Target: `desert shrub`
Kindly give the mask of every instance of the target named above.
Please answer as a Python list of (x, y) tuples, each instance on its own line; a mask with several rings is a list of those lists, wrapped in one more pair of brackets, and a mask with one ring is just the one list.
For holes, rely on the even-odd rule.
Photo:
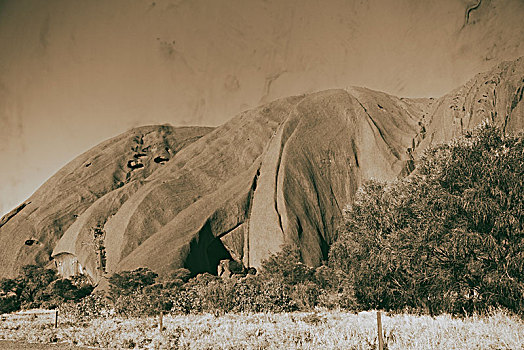
[[(157, 282), (158, 274), (147, 268), (139, 268), (132, 271), (125, 271), (113, 274), (109, 279), (109, 298), (112, 302), (113, 311), (116, 315), (128, 317), (148, 316), (155, 315), (162, 311), (167, 312), (179, 306), (173, 302), (179, 298), (177, 297), (181, 294), (180, 289), (187, 279), (188, 270), (184, 269), (180, 269), (176, 271), (162, 282)], [(193, 303), (188, 302), (179, 307), (184, 310), (194, 307)], [(187, 300), (187, 298), (182, 298), (182, 300)]]
[(122, 316), (130, 317), (149, 316), (156, 315), (161, 311), (171, 311), (173, 304), (169, 301), (169, 297), (161, 290), (154, 291), (150, 290), (148, 291), (137, 291), (133, 293), (120, 296), (115, 300), (113, 304), (115, 314)]
[(132, 294), (142, 290), (146, 287), (154, 284), (158, 275), (158, 274), (147, 268), (139, 268), (133, 271), (125, 271), (118, 273), (114, 273), (109, 279), (111, 297), (115, 300), (120, 296)]
[(20, 297), (21, 291), (21, 287), (19, 283), (16, 279), (7, 279), (5, 278), (0, 280), (0, 313), (8, 313), (20, 310), (21, 302)]
[(281, 251), (275, 254), (270, 255), (267, 259), (262, 262), (262, 266), (261, 273), (265, 276), (278, 280), (287, 285), (293, 285), (314, 280), (315, 269), (303, 264), (300, 260), (300, 253), (298, 249), (290, 245), (284, 245)]
[(315, 269), (315, 280), (319, 291), (316, 306), (329, 309), (341, 309), (355, 311), (359, 310), (355, 297), (354, 288), (352, 283), (347, 274), (340, 270), (329, 266), (323, 265)]
[(180, 280), (184, 283), (188, 282), (191, 277), (191, 271), (185, 268), (180, 268), (176, 270), (170, 275), (172, 281), (173, 280)]
[(232, 310), (236, 312), (288, 312), (298, 310), (296, 303), (292, 298), (292, 287), (277, 280), (266, 276), (261, 275), (242, 280), (241, 282), (235, 285), (235, 290), (237, 298), (237, 306)]
[(36, 265), (27, 265), (22, 267), (21, 272), (17, 279), (19, 285), (21, 305), (23, 309), (37, 308), (42, 306), (42, 304), (47, 302), (53, 298), (53, 293), (46, 288), (54, 281), (58, 279), (57, 273), (53, 270), (40, 267)]
[(176, 288), (181, 286), (185, 283), (188, 282), (192, 275), (191, 271), (185, 268), (180, 268), (171, 273), (168, 278), (165, 279), (163, 283), (166, 288)]
[(196, 298), (198, 299), (197, 308), (201, 311), (210, 312), (217, 310), (224, 312), (230, 312), (235, 305), (235, 281), (214, 276), (207, 273), (205, 273), (197, 276), (185, 285), (185, 290), (192, 289)]
[(76, 293), (77, 289), (75, 285), (73, 285), (72, 281), (68, 279), (57, 279), (50, 283), (44, 290), (43, 295), (45, 295), (45, 300), (42, 300), (40, 307), (49, 309), (53, 309), (63, 302), (69, 300), (76, 300)]
[(19, 310), (21, 305), (20, 300), (14, 293), (10, 293), (6, 294), (0, 295), (0, 314), (14, 312)]
[(318, 305), (318, 301), (320, 293), (320, 289), (318, 285), (312, 282), (305, 282), (294, 285), (290, 296), (293, 301), (297, 304), (297, 308), (301, 310), (311, 310)]
[[(138, 269), (134, 271), (125, 271), (110, 277), (111, 308), (114, 314), (127, 317), (146, 316), (157, 315), (160, 311), (185, 314), (208, 312), (219, 314), (234, 312), (288, 312), (298, 310), (310, 310), (318, 306), (337, 308), (346, 308), (353, 305), (351, 290), (341, 283), (343, 275), (326, 265), (315, 269), (307, 266), (300, 262), (296, 250), (285, 246), (282, 251), (269, 257), (263, 264), (260, 275), (236, 275), (231, 278), (224, 278), (205, 273), (189, 278), (190, 272), (186, 269), (180, 269), (165, 278), (160, 282), (156, 282), (156, 274), (147, 269)], [(74, 314), (91, 314), (88, 303), (95, 297), (82, 302), (83, 306)], [(108, 307), (101, 305), (101, 310)]]
[(216, 313), (241, 312), (287, 312), (299, 310), (311, 310), (318, 306), (333, 308), (354, 308), (353, 290), (347, 286), (345, 275), (328, 266), (322, 266), (315, 269), (307, 266), (300, 261), (298, 251), (290, 246), (284, 246), (282, 251), (272, 255), (262, 263), (262, 267), (258, 275), (248, 275), (243, 277), (221, 278), (207, 273), (198, 275), (175, 289), (171, 295), (174, 312), (187, 313), (212, 312)]
[(91, 284), (86, 284), (84, 285), (76, 286), (76, 290), (74, 292), (74, 300), (77, 301), (78, 301), (89, 295), (93, 292), (94, 288)]
[(205, 273), (197, 276), (189, 281), (178, 290), (170, 294), (173, 305), (172, 311), (178, 313), (193, 313), (210, 312), (217, 313), (240, 312), (275, 312), (292, 311), (297, 309), (291, 297), (291, 288), (276, 281), (259, 276), (225, 279)]
[(89, 320), (95, 318), (110, 316), (114, 314), (114, 306), (103, 293), (96, 292), (76, 301), (73, 300), (60, 304), (58, 308), (60, 314), (69, 316), (74, 320)]
[(486, 125), (461, 139), (429, 149), (422, 158), (415, 172), (407, 178), (390, 184), (373, 181), (366, 183), (358, 193), (355, 201), (347, 210), (345, 224), (330, 252), (330, 262), (335, 268), (345, 272), (353, 285), (359, 305), (364, 308), (381, 308), (395, 310), (410, 308), (437, 313), (445, 312), (462, 313), (487, 310), (492, 307), (504, 307), (516, 312), (522, 312), (524, 304), (522, 297), (524, 290), (523, 182), (524, 164), (522, 136), (505, 136), (496, 128)]
[(310, 310), (318, 306), (337, 308), (353, 307), (352, 290), (342, 283), (343, 275), (326, 265), (315, 269), (307, 266), (300, 261), (297, 250), (285, 245), (282, 251), (269, 257), (262, 265), (261, 272), (257, 275), (237, 275), (231, 278), (222, 278), (205, 272), (190, 279), (190, 272), (186, 269), (180, 269), (156, 283), (156, 274), (146, 269), (140, 269), (130, 272), (122, 272), (110, 278), (111, 297), (115, 314), (123, 316), (135, 316), (154, 315), (161, 311), (185, 314), (208, 312), (219, 314), (234, 312), (288, 312), (298, 310)]
[(266, 279), (270, 279), (286, 287), (289, 291), (289, 295), (294, 308), (305, 311), (309, 311), (317, 307), (322, 307), (332, 309), (342, 309), (355, 310), (356, 308), (354, 289), (347, 276), (340, 268), (336, 269), (329, 265), (322, 265), (316, 268), (309, 267), (301, 262), (298, 249), (291, 246), (284, 246), (280, 252), (272, 255), (262, 263), (261, 275)]
[(80, 276), (73, 279), (60, 279), (54, 270), (42, 268), (36, 265), (27, 265), (22, 267), (19, 276), (13, 279), (2, 279), (0, 282), (0, 312), (12, 312), (21, 309), (40, 308), (55, 308), (62, 303), (71, 300), (77, 301), (90, 294), (93, 288), (88, 282), (86, 278)]

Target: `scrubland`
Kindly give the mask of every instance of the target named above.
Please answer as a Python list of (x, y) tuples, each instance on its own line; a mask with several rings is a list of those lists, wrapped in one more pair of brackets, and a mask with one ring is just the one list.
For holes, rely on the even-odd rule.
[[(228, 277), (179, 269), (164, 277), (147, 268), (118, 272), (109, 277), (107, 292), (99, 293), (80, 279), (60, 280), (54, 271), (31, 265), (23, 267), (17, 279), (0, 279), (0, 312), (15, 312), (1, 316), (0, 339), (39, 343), (63, 343), (102, 348), (203, 349), (372, 349), (377, 347), (376, 311), (355, 313), (362, 310), (385, 310), (383, 326), (386, 349), (524, 349), (524, 256), (523, 185), (522, 181), (524, 145), (522, 134), (509, 136), (486, 124), (462, 138), (430, 149), (423, 155), (415, 172), (406, 178), (390, 183), (371, 181), (363, 184), (345, 213), (344, 221), (323, 265), (316, 267), (304, 265), (297, 247), (286, 246), (263, 262), (257, 274), (240, 271)], [(21, 309), (37, 308), (60, 310), (57, 328), (53, 312), (15, 313)], [(159, 315), (165, 313), (162, 331)]]
[[(319, 310), (312, 312), (238, 314), (164, 315), (163, 320), (164, 330), (159, 330), (159, 317), (126, 318), (113, 316), (79, 320), (66, 315), (60, 315), (58, 327), (54, 329), (54, 313), (15, 314), (3, 315), (0, 327), (0, 339), (44, 343), (65, 343), (102, 348), (181, 349), (371, 349), (377, 347), (377, 335), (376, 312), (363, 312), (356, 314), (343, 311)], [(482, 317), (476, 315), (460, 318), (444, 315), (434, 317), (403, 314), (382, 315), (385, 344), (387, 349), (522, 349), (524, 342), (524, 320), (503, 311), (498, 311)]]

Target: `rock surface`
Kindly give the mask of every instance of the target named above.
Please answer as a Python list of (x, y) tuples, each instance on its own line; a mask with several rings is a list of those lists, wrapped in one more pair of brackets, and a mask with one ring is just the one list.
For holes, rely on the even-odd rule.
[[(78, 254), (80, 262), (85, 265), (82, 256), (82, 251), (92, 250), (92, 238), (85, 227), (91, 225), (104, 224), (107, 218), (157, 169), (163, 166), (154, 162), (153, 158), (159, 154), (174, 154), (203, 135), (209, 132), (212, 128), (175, 128), (168, 126), (147, 126), (134, 129), (104, 142), (76, 158), (60, 170), (45, 183), (23, 204), (0, 220), (0, 276), (14, 276), (22, 265), (33, 263), (44, 265), (50, 262), (53, 249)], [(129, 161), (138, 161), (143, 167), (133, 169), (128, 165)], [(23, 243), (33, 236), (39, 243), (29, 246)], [(81, 247), (80, 251), (76, 251), (75, 247)], [(86, 211), (92, 215), (84, 215)]]
[[(46, 264), (50, 259), (67, 254), (76, 258), (88, 275), (95, 281), (114, 272), (146, 266), (163, 275), (183, 266), (195, 273), (207, 271), (215, 274), (221, 261), (229, 259), (242, 262), (245, 267), (259, 267), (262, 260), (285, 244), (299, 246), (303, 262), (315, 266), (325, 260), (344, 206), (351, 201), (359, 185), (367, 179), (392, 180), (413, 170), (418, 155), (430, 144), (447, 140), (487, 119), (509, 131), (523, 130), (524, 58), (516, 61), (503, 63), (489, 72), (480, 74), (461, 87), (437, 100), (400, 98), (368, 89), (355, 87), (325, 91), (280, 99), (240, 114), (218, 128), (174, 128), (166, 126), (154, 126), (135, 129), (103, 143), (80, 156), (58, 172), (21, 206), (2, 218), (0, 230), (0, 276), (13, 276), (22, 265), (32, 263)], [(36, 237), (40, 245), (24, 246), (27, 237)]]

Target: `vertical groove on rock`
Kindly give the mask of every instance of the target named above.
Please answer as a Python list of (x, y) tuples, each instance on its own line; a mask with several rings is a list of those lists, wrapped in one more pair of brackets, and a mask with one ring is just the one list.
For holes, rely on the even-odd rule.
[(364, 111), (368, 118), (370, 120), (374, 127), (378, 132), (382, 141), (385, 143), (389, 151), (399, 160), (401, 160), (401, 158), (397, 151), (388, 143), (381, 129), (370, 114), (369, 113), (365, 107), (359, 100), (356, 96), (353, 96), (358, 103)]
[(274, 208), (276, 213), (278, 217), (278, 223), (281, 231), (284, 232), (282, 222), (282, 218), (278, 208), (278, 180), (282, 158), (282, 154), (284, 146), (284, 142), (281, 142), (281, 145), (277, 162), (275, 176), (275, 184), (273, 196), (274, 204)]
[(254, 194), (257, 188), (259, 176), (260, 176), (260, 170), (261, 164), (258, 168), (252, 183), (251, 189), (248, 198), (246, 213), (246, 218), (247, 224), (245, 229), (244, 238), (244, 247), (243, 256), (244, 256), (243, 263), (246, 268), (252, 267), (250, 265), (250, 255), (249, 242), (250, 236), (249, 238), (250, 228), (249, 221), (251, 214), (253, 203)]

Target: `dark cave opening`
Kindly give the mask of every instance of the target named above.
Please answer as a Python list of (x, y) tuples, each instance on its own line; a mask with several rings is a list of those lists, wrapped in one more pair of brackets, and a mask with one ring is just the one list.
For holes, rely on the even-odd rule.
[(221, 240), (213, 235), (210, 222), (208, 220), (190, 244), (190, 250), (185, 263), (185, 268), (189, 269), (193, 274), (197, 274), (207, 272), (216, 275), (217, 273), (217, 268), (221, 260), (227, 259), (232, 260), (232, 258), (230, 254), (223, 244)]

